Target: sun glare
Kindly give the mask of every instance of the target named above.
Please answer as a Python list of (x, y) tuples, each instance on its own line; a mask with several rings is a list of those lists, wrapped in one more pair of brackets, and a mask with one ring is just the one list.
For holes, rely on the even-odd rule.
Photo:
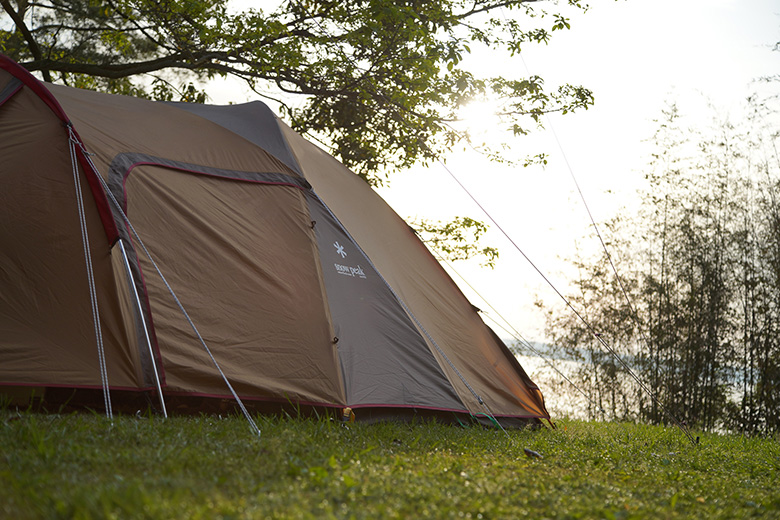
[(459, 125), (473, 137), (480, 137), (494, 132), (498, 129), (500, 120), (497, 114), (498, 110), (497, 102), (490, 100), (477, 100), (469, 103), (461, 108), (459, 112)]

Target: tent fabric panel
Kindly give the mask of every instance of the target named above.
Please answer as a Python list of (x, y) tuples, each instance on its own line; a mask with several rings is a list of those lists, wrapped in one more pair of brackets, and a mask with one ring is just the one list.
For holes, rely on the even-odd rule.
[[(23, 88), (0, 108), (0, 140), (5, 154), (0, 164), (0, 354), (0, 382), (8, 384), (64, 384), (99, 387), (101, 383), (97, 349), (67, 134), (61, 122), (31, 89)], [(85, 208), (110, 385), (131, 388), (139, 388), (137, 353), (126, 347), (131, 333), (114, 289), (111, 259), (99, 214), (83, 172), (79, 169), (79, 179), (84, 197)]]
[[(341, 405), (345, 402), (339, 371), (337, 354), (327, 316), (316, 262), (314, 237), (301, 189), (233, 181), (146, 165), (135, 168), (126, 181), (128, 216), (238, 394), (252, 398), (275, 398)], [(140, 260), (166, 379), (166, 391), (215, 395), (227, 394), (226, 385), (152, 266), (135, 243), (136, 253)]]
[(397, 300), (370, 263), (316, 196), (310, 193), (307, 198), (317, 237), (323, 273), (333, 325), (335, 332), (347, 399), (349, 406), (390, 405), (464, 410), (463, 405), (422, 338)]
[(207, 167), (236, 171), (275, 172), (284, 173), (293, 177), (300, 177), (297, 173), (264, 150), (250, 142), (236, 138), (236, 134), (198, 116), (162, 103), (157, 103), (142, 99), (91, 92), (51, 84), (50, 88), (69, 115), (79, 132), (99, 171), (105, 176), (109, 170), (111, 163), (118, 155), (129, 152)]
[[(509, 362), (504, 344), (495, 340), (491, 331), (434, 258), (419, 240), (408, 243), (412, 246), (404, 252), (411, 265), (403, 271), (396, 269), (394, 276), (400, 279), (400, 284), (410, 307), (432, 338), (458, 370), (463, 378), (484, 401), (491, 414), (506, 415), (518, 415), (518, 406), (526, 410), (521, 416), (530, 415), (545, 419), (548, 415), (535, 384), (530, 388), (524, 380), (523, 375), (516, 370), (516, 363)], [(486, 413), (485, 407), (475, 401), (470, 411), (474, 413)], [(399, 231), (412, 234), (411, 230), (406, 226)]]
[[(122, 213), (127, 211), (127, 200), (125, 188), (125, 180), (137, 166), (159, 166), (188, 173), (198, 174), (230, 180), (287, 186), (303, 189), (311, 187), (305, 179), (278, 172), (251, 172), (227, 170), (177, 161), (135, 153), (123, 153), (114, 158), (109, 169), (107, 184), (115, 202), (121, 207), (121, 211), (115, 208), (114, 215), (121, 239), (128, 244), (133, 243), (132, 234), (125, 221)], [(147, 354), (150, 342), (161, 380), (165, 379), (159, 352), (153, 317), (149, 309), (150, 305), (143, 283), (143, 274), (140, 269), (136, 252), (132, 248), (124, 250), (128, 256), (129, 271), (128, 277), (132, 277), (138, 297), (136, 308), (136, 328), (143, 343), (139, 344), (139, 352), (144, 363), (144, 373), (147, 378), (154, 375), (151, 354)], [(142, 320), (146, 320), (146, 331), (141, 330)], [(139, 333), (147, 332), (149, 344), (145, 335)]]
[(237, 105), (218, 106), (193, 103), (170, 103), (171, 106), (190, 112), (213, 122), (233, 132), (237, 135), (261, 147), (280, 160), (294, 171), (301, 175), (299, 167), (278, 124), (275, 116), (267, 105), (258, 101)]
[[(513, 364), (507, 360), (503, 344), (498, 344), (463, 294), (405, 222), (361, 179), (333, 158), (297, 134), (284, 124), (280, 123), (305, 176), (315, 190), (372, 260), (377, 269), (424, 327), (428, 335), (429, 346), (463, 401), (472, 413), (484, 413), (485, 409), (472, 394), (469, 385), (483, 399), (492, 413), (502, 415), (524, 415), (549, 418), (538, 389), (527, 386)], [(460, 375), (451, 368), (449, 362), (457, 368)]]

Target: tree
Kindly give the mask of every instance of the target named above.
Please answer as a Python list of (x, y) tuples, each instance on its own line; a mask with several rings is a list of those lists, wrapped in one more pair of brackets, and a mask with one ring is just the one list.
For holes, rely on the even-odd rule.
[[(548, 93), (541, 77), (478, 77), (465, 66), (472, 49), (514, 55), (527, 43), (546, 43), (554, 30), (569, 29), (569, 21), (559, 12), (548, 13), (527, 0), (284, 0), (273, 10), (248, 9), (237, 13), (228, 0), (0, 0), (0, 50), (47, 80), (85, 88), (165, 100), (206, 101), (203, 82), (216, 76), (241, 78), (258, 94), (278, 101), (295, 130), (321, 137), (340, 160), (371, 183), (380, 183), (389, 170), (432, 160), (466, 137), (453, 127), (459, 108), (473, 99), (490, 95), (502, 100), (500, 111), (507, 129), (515, 135), (525, 134), (545, 112), (586, 108), (594, 102), (591, 92), (580, 86), (564, 85)], [(579, 0), (566, 0), (572, 9), (584, 9)]]

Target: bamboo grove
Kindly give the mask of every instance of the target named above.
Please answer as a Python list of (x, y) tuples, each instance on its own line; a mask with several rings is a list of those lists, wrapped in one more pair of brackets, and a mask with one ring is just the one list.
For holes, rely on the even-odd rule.
[[(655, 151), (646, 169), (639, 210), (628, 211), (603, 226), (608, 248), (591, 259), (574, 261), (579, 274), (570, 298), (607, 343), (634, 369), (639, 378), (657, 398), (657, 402), (637, 384), (576, 316), (562, 310), (549, 313), (548, 327), (553, 343), (575, 361), (574, 378), (592, 399), (586, 410), (589, 416), (662, 423), (670, 421), (670, 414), (689, 425), (708, 430), (729, 430), (755, 434), (780, 433), (780, 161), (775, 100), (751, 98), (741, 117), (717, 120), (709, 129), (686, 129), (677, 105), (667, 106), (652, 142)], [(611, 270), (610, 257), (620, 278)]]

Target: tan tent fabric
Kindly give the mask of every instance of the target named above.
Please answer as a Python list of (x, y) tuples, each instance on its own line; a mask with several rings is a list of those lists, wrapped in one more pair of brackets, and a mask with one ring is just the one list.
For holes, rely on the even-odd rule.
[[(60, 120), (28, 89), (22, 89), (0, 107), (0, 146), (3, 156), (0, 162), (0, 302), (0, 355), (0, 381), (8, 383), (97, 387), (101, 385), (97, 349), (67, 136)], [(115, 287), (108, 244), (88, 188), (81, 174), (81, 185), (84, 192), (88, 227), (101, 312), (103, 335), (111, 384), (118, 388), (137, 388), (143, 386), (136, 351), (125, 347), (136, 338), (126, 327)]]
[(190, 409), (229, 397), (228, 387), (144, 250), (145, 246), (238, 394), (247, 401), (333, 408), (355, 406), (359, 418), (422, 414), (485, 414), (530, 421), (549, 418), (539, 391), (498, 337), (485, 325), (460, 291), (406, 224), (356, 175), (274, 118), (263, 104), (217, 107), (168, 104), (42, 84), (0, 54), (0, 314), (0, 389), (24, 387), (100, 390), (101, 380), (65, 121), (70, 120), (88, 155), (77, 152), (107, 364), (108, 381), (116, 406), (135, 395), (155, 404), (158, 380), (164, 399), (188, 399)]
[[(309, 217), (299, 189), (231, 181), (148, 166), (136, 169), (127, 180), (128, 215), (223, 369), (242, 396), (287, 397), (295, 401), (344, 404), (333, 337), (328, 324)], [(155, 325), (169, 390), (214, 395), (227, 395), (225, 385), (159, 277), (155, 276), (147, 258), (141, 257)]]

